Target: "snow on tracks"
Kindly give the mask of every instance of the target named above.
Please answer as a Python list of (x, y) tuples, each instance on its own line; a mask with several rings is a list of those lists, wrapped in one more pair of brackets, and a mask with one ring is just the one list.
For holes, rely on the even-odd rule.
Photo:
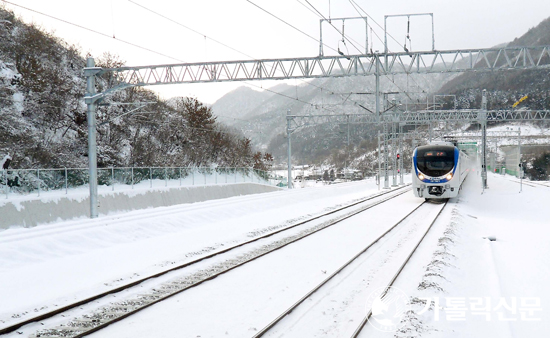
[[(147, 307), (167, 297), (199, 284), (214, 277), (221, 274), (247, 262), (238, 262), (244, 257), (237, 257), (239, 258), (216, 264), (204, 270), (200, 270), (189, 276), (183, 281), (166, 283), (160, 288), (155, 289), (150, 293), (141, 294), (134, 298), (121, 303), (117, 303), (110, 307), (101, 308), (93, 314), (85, 316), (53, 331), (44, 331), (41, 333), (47, 335), (62, 334), (61, 336), (67, 336), (77, 337), (83, 332), (91, 333), (91, 330), (79, 330), (83, 328), (90, 329), (96, 328), (108, 318), (112, 317), (121, 319), (127, 316), (130, 311)], [(308, 222), (319, 217), (312, 217), (312, 219), (283, 229), (235, 246), (236, 247), (226, 249), (201, 258), (195, 261), (196, 262), (206, 259), (241, 246), (275, 234), (280, 232)], [(378, 194), (338, 209), (329, 211), (326, 215), (332, 214), (350, 207), (378, 197), (384, 194)], [(252, 256), (257, 255), (258, 257), (266, 253), (253, 252)], [(130, 286), (143, 282), (143, 279), (130, 284)], [(126, 288), (123, 287), (106, 293), (116, 292)], [(182, 268), (181, 266), (167, 270), (171, 271)], [(96, 300), (99, 297), (94, 297), (86, 301)], [(323, 227), (316, 226), (320, 228), (314, 231), (319, 231)], [(120, 314), (115, 317), (114, 313)], [(304, 237), (308, 234), (302, 234)], [(161, 274), (153, 276), (157, 277)]]

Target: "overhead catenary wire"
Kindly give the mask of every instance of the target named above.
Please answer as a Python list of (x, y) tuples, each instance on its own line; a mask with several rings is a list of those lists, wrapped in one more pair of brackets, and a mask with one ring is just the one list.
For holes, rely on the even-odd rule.
[[(115, 116), (108, 120), (98, 124), (98, 126), (103, 126), (101, 125), (109, 124), (116, 119), (126, 115), (131, 114), (129, 118), (138, 122), (159, 125), (166, 125), (172, 123), (168, 121), (157, 121), (148, 119), (144, 120), (140, 119), (142, 114), (155, 114), (158, 112), (143, 112), (138, 110), (145, 107), (145, 105), (135, 109), (119, 115)], [(234, 136), (236, 133), (229, 131), (224, 131), (220, 129), (212, 129), (196, 127), (192, 127), (185, 123), (184, 122), (183, 126), (189, 129), (218, 133), (230, 135)], [(148, 103), (155, 103), (153, 102), (145, 102)], [(220, 115), (214, 115), (217, 117)], [(213, 124), (213, 128), (216, 123)], [(246, 121), (245, 119), (241, 121)]]
[[(382, 28), (372, 17), (357, 4), (356, 5), (355, 1), (350, 0), (350, 3), (359, 14), (362, 18), (364, 16), (359, 11), (356, 6), (357, 5), (367, 16), (369, 18), (374, 22), (381, 28)], [(310, 4), (308, 0), (304, 0), (324, 19), (327, 20), (315, 7)], [(383, 43), (384, 43), (380, 36), (377, 33), (373, 31), (371, 26), (371, 36), (373, 32), (379, 40)], [(331, 25), (333, 27), (340, 33), (341, 33), (343, 37), (345, 37), (345, 35), (343, 31), (341, 32), (332, 24), (330, 18), (328, 21)], [(391, 83), (392, 81), (401, 91), (401, 89), (394, 81), (390, 79)], [(397, 40), (390, 35), (392, 34), (388, 34), (389, 36), (397, 42)], [(410, 98), (410, 97), (405, 91), (404, 93)], [(353, 46), (361, 52), (355, 45)], [(372, 44), (371, 47), (371, 53), (373, 52), (372, 49)], [(339, 49), (338, 52), (343, 55), (343, 53), (341, 53)], [(365, 109), (362, 105), (360, 105), (360, 106)], [(371, 42), (372, 40), (372, 35), (371, 37)], [(370, 26), (372, 25), (367, 25)]]
[[(357, 47), (353, 42), (355, 42), (358, 44), (364, 49), (360, 44), (355, 41), (350, 40), (350, 39), (351, 38), (345, 37), (343, 30), (341, 31), (336, 27), (333, 25), (331, 20), (330, 19), (326, 19), (326, 17), (321, 13), (307, 0), (305, 0), (317, 13), (333, 27), (336, 31), (342, 35), (342, 37), (349, 41), (352, 46), (360, 52), (358, 53), (362, 53), (362, 50)], [(341, 54), (343, 53), (338, 53)]]
[[(280, 21), (294, 28), (295, 29), (311, 38), (317, 42), (321, 43), (320, 41), (290, 24), (268, 11), (254, 3), (249, 0), (245, 0), (265, 12), (270, 15), (274, 17)], [(308, 0), (304, 0), (320, 15), (321, 18), (327, 20), (325, 17), (312, 6), (311, 5)], [(323, 45), (332, 50), (338, 53), (340, 51), (335, 49), (323, 43)], [(318, 86), (308, 83), (310, 82), (305, 81), (301, 80), (306, 83), (314, 86), (320, 89), (322, 89), (323, 88)], [(357, 102), (353, 101), (361, 107), (365, 108)], [(335, 29), (339, 32), (339, 30), (331, 24)], [(360, 53), (361, 51), (354, 45), (355, 48), (359, 50)], [(324, 87), (325, 90), (330, 91), (325, 88)], [(349, 42), (353, 45), (351, 41)], [(339, 33), (343, 34), (342, 32)]]
[[(224, 128), (228, 128), (228, 132), (221, 129), (212, 129), (196, 127), (192, 127), (185, 123), (184, 122), (183, 126), (188, 129), (196, 130), (214, 133), (223, 134), (231, 136), (240, 136), (234, 131), (239, 131), (236, 127), (220, 125)], [(167, 121), (143, 120), (138, 118), (142, 116), (135, 114), (129, 117), (129, 118), (141, 123), (145, 123), (157, 125), (168, 125), (171, 123)], [(251, 134), (262, 134), (261, 130), (256, 132), (252, 131)], [(147, 114), (152, 112), (138, 112), (138, 114)], [(240, 132), (244, 134), (246, 132), (241, 128)], [(217, 125), (213, 124), (213, 128)]]
[(137, 48), (177, 61), (182, 62), (186, 62), (182, 60), (153, 50), (136, 44), (122, 39), (116, 38), (114, 35), (112, 36), (83, 26), (45, 13), (23, 6), (4, 0), (0, 0), (3, 2), (22, 9), (38, 14), (48, 17), (57, 21), (59, 21), (90, 32), (112, 39)]
[[(380, 27), (382, 29), (384, 28), (375, 20), (353, 0), (349, 0), (350, 3), (358, 13), (361, 17), (362, 16), (361, 11), (360, 13), (359, 9), (364, 12), (364, 14)], [(409, 95), (407, 91), (403, 90), (400, 86), (396, 84), (394, 80), (390, 78), (387, 74), (384, 74), (389, 81), (390, 81), (402, 92), (412, 101), (413, 100), (411, 96)], [(375, 31), (374, 32), (374, 33), (381, 42), (384, 43), (383, 41)], [(389, 36), (399, 44), (399, 42), (390, 34), (387, 35)], [(411, 78), (417, 85), (420, 89), (420, 86), (412, 76)], [(406, 52), (410, 52), (409, 51), (405, 49)], [(371, 32), (373, 32), (372, 28), (371, 27)], [(408, 73), (407, 76), (409, 75)]]
[[(364, 47), (358, 42), (351, 38), (346, 37), (344, 33), (344, 21), (346, 20), (342, 20), (343, 22), (343, 27), (341, 33), (332, 23), (332, 21), (330, 13), (330, 0), (329, 3), (329, 17), (328, 19), (320, 12), (307, 0), (305, 0), (315, 11), (319, 16), (330, 24), (342, 37), (342, 41), (345, 45), (345, 43), (344, 39), (348, 40), (352, 45), (355, 48), (360, 52), (358, 53), (362, 53), (362, 50), (361, 50), (352, 43), (354, 42), (357, 44), (362, 48), (367, 48), (365, 47)], [(344, 54), (339, 51), (341, 50), (338, 50), (339, 54), (343, 55)]]
[[(365, 15), (369, 18), (377, 25), (382, 29), (384, 28), (375, 20), (359, 5), (353, 0), (349, 0), (350, 3), (358, 13), (362, 16), (361, 12), (357, 9), (357, 7), (363, 11)], [(387, 78), (401, 91), (411, 100), (413, 100), (408, 94), (407, 92), (402, 89), (391, 79), (386, 75)], [(400, 44), (398, 40), (394, 38), (391, 34), (387, 33), (387, 35), (399, 44)], [(411, 78), (420, 89), (420, 86), (416, 80), (412, 76)], [(380, 41), (384, 44), (384, 41), (380, 38), (376, 32), (374, 32), (374, 33)], [(404, 48), (405, 52), (409, 53), (410, 51), (406, 49), (405, 45)], [(371, 27), (371, 29), (371, 34), (373, 31)], [(410, 40), (408, 36), (406, 37)], [(371, 47), (371, 51), (372, 53), (372, 49)], [(388, 47), (388, 51), (390, 51), (389, 49)], [(407, 76), (409, 75), (408, 73)]]
[(114, 15), (113, 0), (111, 0), (111, 14), (112, 24), (113, 34), (113, 38), (116, 38), (115, 31), (115, 24)]
[[(154, 124), (162, 124), (153, 120), (140, 120), (136, 118), (140, 116), (137, 114), (147, 114), (158, 113), (156, 112), (143, 112), (138, 110), (143, 108), (146, 106), (142, 106), (130, 111), (116, 116), (109, 119), (109, 120), (98, 123), (98, 126), (101, 126), (112, 123), (116, 119), (129, 114), (133, 114), (128, 118), (135, 120), (139, 122), (144, 122)], [(212, 132), (217, 132), (230, 135), (235, 135), (230, 132), (226, 132), (221, 130), (192, 127), (186, 125), (187, 128), (191, 129), (207, 131)], [(111, 105), (134, 105), (146, 103), (149, 104), (156, 103), (154, 102), (136, 102), (132, 103), (114, 103)], [(13, 99), (5, 98), (0, 97), (0, 100), (8, 101), (16, 103), (20, 103), (22, 102)], [(47, 105), (41, 104), (40, 106), (44, 107), (61, 109), (66, 107)], [(167, 123), (166, 121), (161, 123)], [(241, 121), (246, 121), (245, 119)]]
[[(171, 22), (187, 29), (203, 37), (219, 44), (234, 51), (247, 57), (253, 60), (258, 60), (258, 59), (248, 54), (234, 48), (220, 41), (210, 37), (192, 28), (182, 24), (162, 14), (142, 5), (135, 2), (136, 1), (128, 0), (129, 2), (134, 4), (142, 8)], [(250, 82), (244, 81), (248, 85), (250, 85), (273, 93), (284, 97), (300, 101), (306, 103), (305, 101), (302, 101), (297, 98), (293, 98), (289, 96), (268, 89), (263, 87), (251, 84)], [(304, 82), (309, 84), (306, 80)]]
[[(316, 38), (301, 30), (295, 26), (282, 19), (265, 9), (256, 4), (249, 0), (245, 0), (256, 7), (261, 10), (280, 21), (296, 30), (304, 35), (317, 42), (320, 43), (320, 41)], [(323, 45), (330, 49), (334, 50), (333, 51), (337, 52), (335, 49), (323, 43)]]
[(250, 120), (246, 120), (233, 117), (224, 115), (216, 114), (214, 115), (217, 117), (219, 117), (229, 119), (238, 120), (236, 121), (250, 122)]
[[(54, 16), (49, 14), (16, 4), (6, 0), (0, 0), (5, 3), (49, 18), (93, 33), (111, 39), (113, 39), (120, 42), (146, 51), (174, 60), (181, 62), (185, 62), (185, 61), (147, 48), (125, 40), (117, 38), (101, 32)], [(289, 96), (269, 89), (262, 88), (253, 84), (245, 82), (249, 85), (262, 89), (266, 90), (270, 92), (311, 106), (316, 108), (316, 105), (312, 103), (308, 102), (295, 98)], [(304, 82), (315, 87), (322, 88), (310, 83), (304, 80)], [(245, 53), (238, 51), (231, 47), (225, 46), (243, 54)], [(210, 38), (211, 40), (219, 43), (223, 45), (226, 45), (222, 43)], [(129, 1), (139, 6), (144, 7), (130, 0)], [(205, 36), (205, 35), (195, 31), (198, 34)], [(319, 42), (316, 38), (311, 37), (316, 41)], [(334, 50), (332, 47), (328, 46), (326, 47)], [(261, 8), (260, 7), (254, 4), (256, 7)], [(193, 29), (185, 27), (193, 31)], [(254, 60), (256, 58), (250, 57)], [(282, 21), (286, 23), (283, 19)], [(155, 13), (159, 15), (161, 14)], [(171, 19), (165, 18), (169, 20)]]
[[(158, 52), (154, 51), (148, 48), (132, 43), (128, 41), (117, 38), (112, 37), (107, 34), (88, 28), (54, 16), (20, 5), (4, 0), (0, 0), (3, 2), (28, 11), (48, 17), (57, 21), (59, 21), (90, 32), (112, 39), (152, 53), (175, 60), (180, 62), (184, 62), (186, 61)], [(288, 96), (268, 89), (263, 89), (275, 94), (283, 96), (291, 99), (296, 100), (296, 99)], [(315, 106), (312, 104), (301, 100), (298, 101)], [(50, 106), (53, 108), (62, 108), (60, 107), (56, 107)], [(247, 83), (248, 84), (260, 88), (260, 87)]]
[[(111, 102), (113, 103), (103, 104), (99, 104), (99, 106), (103, 106), (107, 105), (114, 106), (133, 105), (146, 104), (154, 104), (157, 102)], [(23, 101), (10, 98), (0, 97), (0, 100), (11, 101), (9, 102), (19, 103), (23, 103)], [(64, 106), (56, 106), (39, 103), (39, 106), (43, 107), (56, 108), (64, 108)]]
[(407, 16), (407, 32), (405, 40), (404, 48), (406, 52), (409, 52), (406, 46), (407, 42), (408, 39), (409, 43), (409, 49), (412, 50), (412, 42), (410, 38), (410, 16)]
[[(361, 14), (357, 9), (355, 6), (356, 6), (371, 20), (376, 24), (379, 28), (384, 30), (384, 28), (374, 19), (358, 4), (354, 1), (356, 0), (349, 0), (349, 1), (352, 5), (359, 13), (361, 16)], [(399, 41), (391, 35), (392, 34), (387, 33), (388, 36), (396, 42), (397, 42), (398, 45), (401, 45)]]
[(308, 6), (300, 1), (301, 0), (295, 0), (311, 12), (317, 16), (317, 17), (322, 18), (322, 16), (320, 15)]
[[(371, 30), (371, 54), (372, 52), (372, 34), (374, 33), (380, 42), (384, 43), (383, 39), (372, 29), (372, 25), (368, 24), (368, 28), (369, 26)], [(350, 3), (354, 9), (358, 12), (359, 16), (363, 17), (363, 15), (351, 0), (350, 1)], [(367, 14), (365, 13), (369, 19), (370, 18), (373, 22), (377, 22), (371, 17)]]
[(132, 0), (127, 0), (131, 3), (143, 9), (163, 18), (177, 25), (182, 27), (203, 37), (214, 42), (234, 51), (247, 57), (251, 59), (257, 59), (253, 57), (228, 45), (222, 42), (192, 28), (170, 18), (160, 13), (142, 5)]
[[(182, 24), (166, 16), (147, 7), (137, 3), (132, 0), (127, 0), (131, 3), (135, 4), (143, 9), (161, 17), (169, 21), (187, 29), (203, 37), (219, 44), (230, 49), (247, 57), (253, 60), (258, 60), (258, 59), (250, 55), (228, 45), (218, 40), (212, 38), (192, 28)], [(246, 81), (243, 81), (245, 84), (268, 91), (275, 94), (307, 104), (313, 106), (317, 106), (311, 103), (300, 100), (297, 97), (295, 98), (261, 87), (263, 86), (258, 86)], [(285, 23), (288, 24), (287, 22), (281, 19), (270, 13), (264, 9), (253, 3), (247, 0), (247, 1)], [(303, 82), (316, 88), (321, 89), (322, 87), (316, 85), (307, 81), (301, 79), (297, 79)], [(314, 38), (316, 42), (320, 41)], [(330, 90), (322, 88), (329, 92)], [(327, 46), (327, 47), (332, 49), (331, 47)], [(354, 101), (356, 104), (358, 103)]]

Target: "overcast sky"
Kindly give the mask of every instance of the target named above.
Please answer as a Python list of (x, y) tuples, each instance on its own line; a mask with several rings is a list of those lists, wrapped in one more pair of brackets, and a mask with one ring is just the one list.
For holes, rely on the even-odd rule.
[[(550, 0), (391, 0), (381, 1), (361, 0), (307, 0), (265, 0), (96, 0), (92, 1), (74, 0), (9, 0), (13, 3), (103, 33), (106, 37), (7, 3), (2, 0), (1, 4), (12, 10), (28, 23), (32, 22), (70, 43), (79, 45), (84, 54), (88, 52), (97, 58), (107, 51), (117, 55), (130, 66), (188, 62), (239, 60), (269, 58), (310, 57), (319, 55), (319, 43), (312, 38), (319, 39), (319, 11), (325, 18), (357, 17), (367, 12), (372, 19), (367, 20), (373, 31), (368, 30), (369, 49), (382, 50), (383, 30), (377, 24), (384, 26), (384, 15), (418, 13), (433, 13), (435, 29), (435, 48), (441, 50), (449, 49), (486, 48), (511, 41), (550, 16)], [(338, 48), (348, 54), (358, 54), (365, 49), (365, 20), (346, 20), (344, 33), (353, 41), (343, 44), (339, 33), (325, 22), (323, 26), (324, 55), (336, 54)], [(149, 87), (165, 98), (176, 96), (194, 96), (205, 103), (212, 103), (226, 92), (244, 84), (240, 83), (221, 84), (175, 85)], [(430, 50), (431, 44), (431, 16), (415, 16), (410, 19), (410, 37), (413, 50)], [(401, 51), (407, 32), (407, 17), (388, 18), (388, 43), (390, 51)], [(256, 6), (262, 8), (309, 35), (309, 37), (275, 18)], [(121, 40), (158, 52), (158, 54), (125, 44)], [(331, 23), (342, 31), (342, 22), (334, 19)], [(255, 84), (268, 87), (276, 83), (265, 82)], [(223, 46), (215, 40), (234, 49)], [(354, 8), (352, 1), (359, 6)]]

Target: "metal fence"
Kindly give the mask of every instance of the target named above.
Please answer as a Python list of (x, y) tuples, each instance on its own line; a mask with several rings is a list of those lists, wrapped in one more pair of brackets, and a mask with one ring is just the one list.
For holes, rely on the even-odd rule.
[[(280, 185), (281, 179), (276, 177), (269, 172), (251, 168), (209, 167), (114, 167), (110, 168), (98, 168), (98, 191), (120, 191), (132, 189), (136, 187), (148, 189), (160, 187), (170, 187), (237, 183), (250, 182), (274, 185)], [(54, 169), (10, 169), (0, 171), (0, 193), (7, 197), (35, 194), (39, 195), (45, 191), (64, 191), (65, 195), (71, 191), (88, 187), (89, 179), (88, 168), (58, 168)]]

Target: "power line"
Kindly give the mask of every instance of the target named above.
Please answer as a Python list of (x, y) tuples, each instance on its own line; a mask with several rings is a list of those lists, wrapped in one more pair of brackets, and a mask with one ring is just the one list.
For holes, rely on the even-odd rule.
[(236, 52), (245, 56), (252, 59), (257, 59), (253, 57), (228, 45), (222, 42), (208, 36), (187, 26), (168, 17), (155, 11), (140, 4), (139, 4), (132, 0), (127, 0), (131, 3), (142, 8), (143, 9), (161, 17), (173, 23), (191, 31), (199, 35), (204, 37), (205, 39), (209, 39), (214, 42), (219, 44)]
[[(297, 97), (296, 98), (280, 93), (276, 92), (266, 88), (262, 88), (259, 86), (255, 85), (251, 83), (248, 83), (248, 84), (253, 86), (270, 92), (287, 98), (293, 100), (300, 102), (313, 107), (314, 107), (318, 106), (312, 103), (308, 102), (302, 100)], [(331, 110), (330, 110), (328, 111), (335, 112)]]
[[(140, 117), (136, 114), (146, 114), (157, 113), (155, 112), (141, 112), (137, 111), (134, 115), (129, 116), (129, 118), (135, 120), (139, 122), (144, 122), (152, 124), (165, 124), (169, 123), (165, 121), (163, 122), (159, 122), (152, 120), (141, 120), (136, 117)], [(187, 125), (183, 125), (190, 129), (200, 130), (205, 131), (221, 133), (231, 135), (235, 135), (235, 133), (231, 133), (230, 131), (226, 132), (221, 130), (212, 129), (208, 129), (193, 127)], [(106, 121), (99, 123), (98, 126), (101, 126), (112, 122), (116, 119), (121, 117), (125, 115), (133, 113), (135, 111), (130, 111), (114, 117)], [(61, 106), (43, 105), (43, 104), (39, 106), (60, 109), (66, 108)], [(16, 103), (22, 103), (21, 101), (13, 100), (14, 99), (4, 98), (0, 97), (0, 100), (10, 101)], [(141, 103), (118, 103), (114, 105), (138, 104), (143, 104)], [(135, 109), (141, 109), (145, 107), (145, 106)]]
[[(241, 135), (238, 135), (239, 130), (236, 129), (238, 128), (232, 128), (236, 131), (234, 132), (230, 131), (232, 130), (225, 131), (218, 129), (209, 129), (196, 127), (192, 127), (187, 124), (183, 124), (184, 127), (188, 129), (196, 130), (215, 133), (223, 134), (232, 136), (236, 136), (240, 137)], [(157, 125), (170, 125), (170, 121), (162, 121), (162, 122), (151, 120), (142, 120), (135, 117), (140, 117), (138, 116), (130, 116), (129, 118), (134, 120), (135, 121), (139, 122), (152, 124)], [(246, 135), (242, 135), (242, 136), (246, 137)]]
[[(380, 42), (384, 43), (382, 39), (380, 37), (376, 32), (372, 30), (372, 26), (370, 25), (367, 25), (367, 29), (370, 26), (371, 28), (371, 33), (374, 33), (376, 36), (380, 41)], [(364, 16), (361, 13), (354, 4), (354, 3), (350, 1), (350, 3), (352, 6), (358, 13), (362, 18)], [(368, 17), (375, 22), (371, 17), (367, 15)], [(372, 54), (372, 49), (371, 52)]]
[[(361, 17), (362, 15), (357, 8), (357, 7), (362, 10), (365, 14), (369, 18), (381, 28), (383, 27), (375, 20), (365, 11), (353, 0), (349, 0), (350, 3), (358, 13)], [(391, 82), (402, 92), (411, 100), (413, 100), (412, 99), (409, 94), (405, 91), (398, 85), (396, 84), (394, 80), (390, 78), (387, 74), (385, 74), (386, 78)], [(375, 31), (374, 33), (381, 42), (384, 43)], [(394, 40), (399, 43), (391, 34), (386, 34), (388, 35)], [(419, 88), (420, 86), (416, 81), (415, 79), (411, 77), (412, 80), (416, 83)]]
[[(299, 0), (296, 1), (299, 3), (310, 11), (318, 17), (322, 19), (327, 20), (322, 14), (306, 0), (306, 2), (308, 2), (309, 6), (306, 5)], [(361, 47), (363, 46), (358, 42), (351, 38), (348, 38), (352, 41), (356, 43)], [(330, 23), (330, 0), (329, 1), (329, 18), (328, 22)], [(343, 32), (338, 31), (338, 29), (331, 24), (338, 32), (344, 36)]]
[(308, 6), (303, 3), (299, 0), (295, 0), (307, 9), (318, 17), (320, 18), (324, 18), (323, 17), (313, 10)]
[(246, 120), (233, 117), (224, 115), (214, 114), (218, 117), (229, 119), (230, 119), (246, 122), (251, 122), (248, 120)]
[[(137, 114), (145, 114), (158, 113), (156, 112), (142, 112), (138, 111), (134, 113), (134, 110), (130, 111), (114, 117), (106, 121), (99, 123), (98, 126), (101, 126), (110, 123), (116, 119), (129, 114), (133, 113), (129, 118), (142, 122), (152, 123), (155, 124), (160, 124), (153, 120), (142, 120), (136, 119)], [(133, 103), (114, 103), (109, 105), (134, 105), (146, 103), (155, 103), (153, 102), (135, 102)], [(214, 130), (210, 130), (198, 128), (190, 127), (186, 125), (186, 127), (193, 129), (230, 134), (232, 133), (222, 131)], [(41, 107), (45, 107), (58, 109), (62, 109), (67, 107), (59, 106), (54, 106), (50, 105), (40, 104)], [(24, 103), (13, 99), (0, 97), (0, 100), (9, 101), (15, 103)], [(146, 106), (142, 106), (137, 108), (136, 110), (144, 108)], [(233, 118), (233, 119), (238, 120), (250, 122), (250, 121)], [(165, 121), (161, 123), (166, 123)]]
[[(373, 21), (376, 25), (382, 29), (384, 29), (381, 25), (368, 14), (360, 5), (355, 2), (355, 0), (349, 0), (352, 5), (354, 4), (365, 13), (365, 15)], [(400, 45), (400, 42), (395, 39), (391, 34), (387, 33), (386, 34), (391, 38)], [(354, 8), (356, 7), (354, 6), (353, 6)], [(360, 13), (359, 13), (360, 15), (362, 14)]]
[[(299, 0), (296, 1), (305, 7), (313, 13), (317, 15), (319, 17), (323, 19), (328, 21), (331, 25), (338, 32), (344, 37), (361, 53), (363, 52), (357, 48), (348, 38), (333, 25), (330, 22), (330, 20), (327, 20), (322, 13), (320, 13), (308, 0), (304, 0), (311, 6), (311, 8), (304, 4)], [(255, 4), (248, 0), (247, 1), (249, 2), (262, 10), (267, 13), (281, 21), (289, 25), (288, 23), (271, 13)], [(302, 81), (309, 85), (311, 85), (317, 88), (322, 90), (324, 89), (329, 92), (333, 92), (331, 90), (327, 90), (327, 89), (308, 82), (303, 80), (300, 81)], [(362, 108), (368, 110), (360, 104), (353, 100), (349, 100), (351, 101), (358, 105)], [(344, 99), (342, 95), (338, 94), (343, 101), (344, 103), (349, 97)], [(337, 51), (323, 43), (323, 45), (337, 52), (339, 51)], [(317, 40), (313, 38), (316, 42), (321, 42)], [(291, 25), (292, 27), (296, 29), (296, 28)], [(375, 33), (377, 37), (379, 36)], [(353, 41), (357, 43), (357, 42), (353, 40)]]
[[(249, 0), (245, 0), (256, 7), (261, 10), (280, 21), (289, 26), (308, 37), (313, 40), (320, 43), (320, 41), (291, 24), (268, 11)], [(335, 49), (323, 43), (327, 48), (331, 49), (336, 52), (337, 52)]]
[[(185, 61), (169, 56), (135, 44), (121, 39), (116, 38), (92, 29), (61, 19), (45, 13), (19, 5), (13, 3), (5, 0), (0, 0), (6, 3), (29, 11), (35, 13), (42, 15), (61, 22), (80, 28), (85, 30), (105, 37), (114, 39), (121, 42), (162, 56), (181, 62), (185, 62)], [(265, 89), (273, 93), (292, 99), (295, 99), (288, 96), (271, 90)], [(217, 42), (229, 48), (234, 49), (220, 42), (216, 41)], [(129, 1), (139, 6), (144, 7), (137, 4), (130, 0)], [(50, 106), (53, 108), (63, 108), (61, 107), (56, 107)], [(193, 31), (191, 28), (185, 27)], [(259, 88), (262, 87), (252, 85)], [(305, 101), (297, 100), (306, 103)], [(242, 54), (247, 55), (241, 52), (239, 52)], [(195, 31), (197, 33), (203, 35), (200, 33)], [(166, 19), (173, 21), (167, 18)], [(212, 41), (215, 41), (213, 38)], [(248, 83), (246, 84), (253, 85)]]
[[(248, 2), (270, 15), (282, 22), (288, 25), (309, 37), (317, 42), (321, 43), (320, 41), (306, 33), (295, 27), (284, 20), (280, 18), (268, 11), (254, 3), (249, 0), (245, 0)], [(312, 7), (317, 11), (322, 18), (326, 20), (323, 15), (316, 10), (315, 7), (311, 6), (311, 5), (308, 0), (304, 0)], [(304, 82), (310, 85), (312, 85), (320, 89), (327, 89), (309, 83), (309, 82), (301, 80)], [(340, 52), (333, 48), (323, 43), (323, 45), (332, 50), (336, 52)], [(345, 38), (357, 49), (361, 52), (347, 37)], [(338, 29), (331, 24), (337, 31), (341, 33)], [(353, 101), (356, 103), (358, 102)]]
[(112, 39), (114, 39), (121, 42), (134, 47), (153, 53), (167, 58), (181, 62), (186, 62), (184, 61), (164, 54), (136, 44), (128, 41), (117, 38), (113, 35), (113, 36), (79, 25), (68, 21), (63, 19), (58, 18), (48, 14), (35, 10), (19, 5), (13, 3), (5, 0), (0, 0), (13, 6), (21, 8), (31, 12), (39, 14), (61, 22), (71, 25), (90, 32)]
[[(157, 12), (137, 3), (132, 0), (127, 0), (130, 2), (144, 9), (169, 21), (185, 28), (199, 35), (209, 39), (217, 43), (241, 54), (249, 58), (255, 60), (259, 60), (254, 57), (232, 47), (222, 42), (209, 37), (198, 31), (194, 29), (184, 25)], [(300, 100), (281, 93), (276, 92), (253, 84), (249, 82), (243, 81), (245, 84), (268, 91), (273, 93), (290, 99), (295, 100), (308, 104), (312, 106), (317, 106), (311, 103)], [(316, 85), (304, 80), (300, 79), (299, 80), (311, 86), (328, 91), (330, 90)], [(262, 8), (251, 2), (255, 6), (267, 12), (267, 11)], [(280, 20), (286, 23), (284, 20), (277, 18)], [(268, 12), (270, 15), (274, 16), (274, 15)], [(353, 102), (358, 103), (356, 102), (352, 100)], [(314, 40), (318, 42), (318, 40)]]
[[(343, 31), (341, 32), (332, 24), (331, 20), (325, 18), (323, 14), (318, 11), (308, 0), (305, 0), (317, 13), (332, 26), (338, 33), (342, 35), (343, 39), (344, 39), (348, 40), (353, 47), (355, 48), (360, 52), (358, 53), (362, 53), (362, 51), (347, 37), (345, 35)], [(339, 51), (338, 52), (343, 55), (344, 54)]]
[[(159, 52), (154, 51), (148, 48), (140, 46), (136, 44), (120, 39), (113, 37), (101, 32), (76, 24), (30, 8), (15, 4), (10, 1), (0, 0), (6, 3), (50, 18), (82, 29), (105, 37), (114, 39), (121, 42), (135, 47), (144, 50), (181, 62), (186, 62)], [(249, 85), (259, 88), (284, 97), (310, 105), (315, 107), (316, 105), (278, 92), (245, 82)], [(201, 33), (174, 21), (160, 14), (150, 10), (151, 12), (163, 17), (166, 19), (178, 24), (200, 35), (205, 36)], [(256, 59), (214, 39), (210, 38), (211, 40), (216, 42), (253, 59)], [(145, 9), (149, 10), (133, 1), (129, 0), (131, 2)], [(303, 81), (318, 88), (321, 88), (306, 81)], [(262, 8), (254, 4), (255, 6), (263, 10)], [(278, 19), (280, 20), (286, 23), (284, 20)], [(247, 1), (253, 4), (253, 3), (248, 0)], [(311, 37), (318, 42), (315, 38)], [(327, 47), (332, 49), (331, 47), (327, 46)]]
[[(197, 34), (205, 37), (230, 49), (248, 57), (254, 60), (258, 60), (258, 59), (228, 45), (212, 38), (208, 37), (200, 32), (184, 25), (161, 14), (131, 0), (127, 0), (130, 2), (148, 11), (174, 23), (187, 29)], [(273, 91), (269, 89), (263, 88), (260, 86), (255, 85), (249, 82), (243, 81), (245, 84), (268, 91), (275, 94), (310, 105), (314, 106), (316, 105), (297, 99), (299, 98), (294, 98), (284, 94)], [(308, 82), (300, 79), (301, 81), (313, 86), (319, 88), (319, 87)], [(255, 6), (263, 10), (263, 9), (251, 2)], [(272, 15), (274, 14), (267, 12)], [(284, 22), (283, 20), (279, 19), (280, 20)]]

